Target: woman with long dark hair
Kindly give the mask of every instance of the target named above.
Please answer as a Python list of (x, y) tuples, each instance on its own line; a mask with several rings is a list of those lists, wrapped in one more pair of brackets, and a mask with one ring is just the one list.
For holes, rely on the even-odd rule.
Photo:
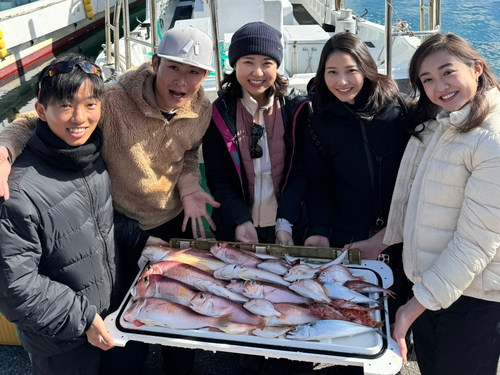
[[(306, 170), (309, 178), (306, 202), (309, 226), (306, 245), (339, 247), (370, 237), (384, 228), (386, 224), (393, 190), (401, 158), (410, 135), (408, 131), (408, 114), (405, 102), (399, 97), (397, 84), (392, 78), (378, 73), (376, 64), (364, 42), (353, 33), (340, 33), (333, 36), (325, 45), (322, 51), (316, 77), (310, 84), (310, 93), (313, 98), (314, 113), (310, 116), (309, 128), (306, 134)], [(390, 311), (394, 311), (402, 303), (406, 302), (406, 279), (402, 273), (401, 249), (388, 249), (389, 263), (395, 274), (395, 284), (392, 289), (396, 291), (399, 300), (391, 302)], [(354, 244), (363, 251), (363, 243)]]

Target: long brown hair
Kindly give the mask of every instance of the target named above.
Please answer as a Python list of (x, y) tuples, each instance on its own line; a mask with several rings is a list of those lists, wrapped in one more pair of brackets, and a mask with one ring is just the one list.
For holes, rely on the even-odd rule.
[(480, 60), (483, 64), (483, 72), (478, 79), (478, 85), (476, 94), (470, 100), (471, 111), (460, 130), (462, 132), (467, 132), (476, 127), (480, 126), (488, 114), (489, 110), (489, 105), (484, 99), (485, 92), (494, 87), (500, 89), (500, 85), (486, 61), (466, 40), (452, 33), (439, 33), (430, 37), (421, 44), (412, 57), (409, 68), (410, 86), (410, 94), (416, 102), (412, 112), (411, 121), (413, 126), (423, 123), (428, 120), (435, 118), (441, 108), (431, 101), (426, 94), (419, 76), (419, 71), (422, 64), (425, 59), (436, 52), (445, 51), (456, 57), (469, 67), (473, 67)]
[(372, 117), (385, 106), (397, 98), (398, 94), (398, 86), (392, 78), (378, 73), (377, 66), (366, 45), (357, 35), (348, 32), (336, 34), (326, 42), (321, 54), (318, 69), (314, 81), (315, 89), (315, 93), (313, 101), (313, 110), (317, 110), (332, 100), (336, 100), (334, 94), (330, 92), (325, 81), (325, 69), (326, 63), (331, 54), (338, 51), (350, 55), (355, 61), (364, 78), (363, 88), (369, 89), (370, 95), (366, 106), (362, 111), (364, 117)]

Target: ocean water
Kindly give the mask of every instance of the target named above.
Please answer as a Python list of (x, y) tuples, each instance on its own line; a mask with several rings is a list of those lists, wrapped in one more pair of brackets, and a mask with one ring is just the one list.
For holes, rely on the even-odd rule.
[[(466, 39), (486, 60), (496, 75), (500, 79), (500, 0), (441, 0), (442, 31), (454, 33)], [(385, 0), (345, 0), (346, 8), (352, 9), (355, 15), (362, 15), (367, 8), (369, 13), (364, 18), (370, 21), (383, 24), (385, 17)], [(398, 20), (398, 16), (409, 24), (411, 30), (416, 31), (420, 30), (420, 0), (393, 0), (393, 7), (397, 15), (393, 12), (393, 21)], [(427, 6), (429, 1), (425, 0)]]

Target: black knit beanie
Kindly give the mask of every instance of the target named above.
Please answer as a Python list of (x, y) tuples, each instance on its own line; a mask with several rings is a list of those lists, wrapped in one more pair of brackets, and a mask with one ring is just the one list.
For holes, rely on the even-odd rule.
[(281, 38), (282, 34), (277, 30), (270, 26), (262, 22), (252, 22), (243, 26), (234, 33), (232, 37), (229, 49), (229, 62), (233, 69), (237, 60), (244, 56), (255, 54), (267, 56), (275, 59), (279, 67), (283, 58), (283, 47), (281, 43)]

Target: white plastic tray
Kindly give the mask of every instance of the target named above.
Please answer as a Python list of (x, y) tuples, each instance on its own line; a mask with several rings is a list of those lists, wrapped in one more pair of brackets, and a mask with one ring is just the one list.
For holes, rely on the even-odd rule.
[[(137, 326), (123, 320), (122, 314), (129, 306), (131, 302), (131, 296), (129, 292), (118, 310), (108, 316), (105, 320), (105, 325), (114, 339), (116, 346), (123, 346), (130, 340), (163, 345), (207, 350), (215, 352), (219, 351), (257, 355), (267, 357), (344, 365), (363, 366), (365, 374), (395, 375), (400, 369), (402, 364), (399, 348), (390, 336), (388, 314), (383, 311), (377, 311), (372, 314), (373, 319), (384, 321), (383, 329), (388, 339), (383, 338), (376, 333), (367, 333), (351, 337), (326, 340), (319, 342), (302, 341), (285, 339), (268, 339), (255, 336), (243, 335), (232, 335), (208, 329), (188, 330), (178, 330), (161, 327)], [(364, 276), (366, 281), (388, 288), (393, 282), (393, 277), (390, 268), (382, 262), (374, 261), (362, 261), (362, 264), (349, 266), (355, 276)], [(148, 262), (142, 257), (139, 264), (142, 269)], [(381, 297), (378, 293), (372, 293), (369, 297), (376, 298)], [(389, 309), (386, 301), (385, 310)]]

